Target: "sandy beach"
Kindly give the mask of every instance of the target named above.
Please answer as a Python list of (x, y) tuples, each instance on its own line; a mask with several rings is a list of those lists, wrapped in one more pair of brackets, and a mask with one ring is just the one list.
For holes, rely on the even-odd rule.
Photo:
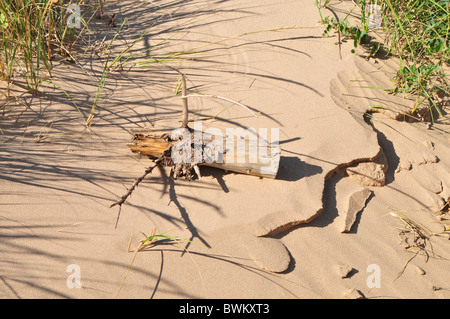
[[(339, 43), (336, 35), (325, 38), (315, 1), (294, 0), (224, 1), (125, 1), (106, 3), (105, 16), (116, 14), (116, 28), (108, 24), (108, 19), (92, 19), (90, 40), (80, 41), (76, 64), (56, 57), (51, 81), (61, 86), (65, 92), (45, 82), (39, 96), (27, 95), (18, 85), (12, 88), (15, 98), (0, 98), (0, 299), (33, 298), (113, 299), (176, 299), (336, 299), (355, 298), (390, 299), (405, 298), (446, 299), (450, 297), (450, 243), (448, 233), (440, 235), (450, 224), (447, 205), (450, 198), (450, 152), (449, 117), (446, 112), (431, 128), (423, 121), (405, 121), (398, 118), (414, 104), (414, 96), (392, 94), (372, 87), (392, 88), (397, 59), (365, 59), (363, 48), (352, 54), (352, 41)], [(204, 128), (278, 129), (281, 154), (277, 178), (269, 179), (201, 166), (201, 180), (171, 179), (169, 169), (155, 169), (136, 189), (121, 208), (117, 226), (118, 207), (110, 208), (153, 162), (147, 157), (131, 152), (128, 146), (135, 131), (180, 127), (182, 99), (176, 92), (180, 77), (178, 71), (185, 74), (189, 93), (224, 97), (247, 106), (249, 110), (219, 98), (189, 97), (189, 119), (215, 118), (201, 121)], [(109, 73), (90, 127), (85, 125), (95, 97), (107, 57), (104, 49), (122, 26), (110, 49), (115, 56), (149, 29), (128, 54), (136, 54), (137, 60)], [(179, 239), (161, 238), (145, 250), (132, 252), (153, 231)], [(331, 1), (335, 14), (342, 15), (350, 7), (351, 1)], [(428, 233), (408, 230), (407, 220), (424, 226)], [(150, 58), (173, 58), (157, 64)], [(443, 97), (443, 109), (449, 105), (449, 97)], [(183, 55), (169, 55), (174, 52), (191, 52)], [(388, 111), (373, 106), (386, 105)]]

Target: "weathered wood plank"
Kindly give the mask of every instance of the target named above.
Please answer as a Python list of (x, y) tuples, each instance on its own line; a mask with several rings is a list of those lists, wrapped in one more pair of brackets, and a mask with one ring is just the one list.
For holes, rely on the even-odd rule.
[[(244, 174), (275, 179), (278, 172), (280, 160), (280, 149), (274, 149), (269, 145), (259, 145), (254, 141), (245, 141), (245, 149), (238, 151), (235, 146), (232, 156), (226, 146), (226, 141), (224, 140), (225, 149), (209, 149), (214, 153), (220, 153), (221, 162), (207, 162), (203, 161), (198, 165), (213, 167), (228, 171)], [(148, 131), (146, 132), (137, 132), (134, 136), (133, 142), (128, 144), (132, 151), (140, 154), (154, 158), (158, 158), (180, 141), (171, 141), (168, 131)], [(250, 154), (250, 150), (256, 153)]]

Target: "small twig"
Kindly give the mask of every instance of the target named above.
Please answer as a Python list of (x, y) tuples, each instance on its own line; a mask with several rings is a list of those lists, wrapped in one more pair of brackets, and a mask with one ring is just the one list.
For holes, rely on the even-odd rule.
[(188, 100), (187, 91), (186, 80), (184, 74), (180, 73), (181, 77), (182, 87), (183, 110), (182, 119), (182, 127), (184, 128), (188, 128)]
[[(190, 95), (183, 96), (188, 98), (190, 97), (194, 97), (213, 98), (219, 99), (236, 104), (244, 108), (252, 114), (252, 116), (256, 117), (256, 118), (258, 117), (256, 113), (255, 113), (248, 107), (243, 104), (240, 103), (227, 98), (215, 95), (211, 95), (195, 94), (190, 94)], [(184, 95), (184, 93), (182, 94)]]
[(121, 212), (122, 204), (119, 204), (119, 210), (116, 221), (115, 228), (116, 230), (117, 228), (118, 223), (120, 216)]
[(120, 200), (110, 206), (110, 208), (112, 208), (116, 206), (119, 206), (119, 210), (116, 222), (115, 228), (117, 228), (118, 223), (120, 216), (122, 206), (131, 195), (136, 188), (145, 178), (148, 174), (152, 173), (152, 172), (159, 164), (161, 160), (161, 158), (155, 161), (155, 165), (147, 168), (143, 175), (137, 179), (135, 181), (131, 187), (126, 194), (122, 196)]

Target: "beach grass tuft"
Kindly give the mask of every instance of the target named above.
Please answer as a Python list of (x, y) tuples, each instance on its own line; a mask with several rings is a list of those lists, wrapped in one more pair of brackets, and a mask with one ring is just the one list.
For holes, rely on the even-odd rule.
[[(324, 35), (328, 36), (333, 29), (341, 36), (353, 39), (356, 48), (363, 44), (369, 44), (369, 58), (382, 51), (386, 56), (396, 56), (400, 61), (400, 66), (394, 79), (396, 84), (391, 93), (408, 93), (417, 95), (417, 100), (411, 112), (413, 115), (422, 104), (429, 107), (433, 123), (437, 120), (432, 114), (443, 115), (443, 111), (440, 107), (438, 101), (440, 96), (448, 94), (450, 87), (449, 75), (447, 70), (450, 65), (450, 0), (364, 0), (354, 1), (354, 6), (343, 19), (339, 20), (333, 17), (324, 17), (322, 11), (330, 3), (317, 0), (316, 4), (320, 14), (320, 18), (325, 27)], [(380, 11), (382, 22), (380, 30), (371, 30), (368, 24), (369, 18), (367, 9), (369, 5), (377, 5)], [(354, 26), (349, 23), (348, 17), (354, 12), (360, 12), (361, 18), (360, 25)], [(372, 42), (371, 32), (376, 32), (384, 39), (382, 44)]]
[(166, 235), (169, 231), (157, 235), (156, 228), (153, 228), (149, 236), (143, 233), (144, 239), (140, 241), (139, 245), (132, 251), (130, 250), (131, 246), (132, 239), (131, 235), (129, 241), (127, 251), (130, 252), (134, 252), (132, 260), (130, 263), (125, 275), (119, 287), (115, 297), (117, 298), (130, 271), (135, 260), (136, 256), (138, 252), (143, 251), (157, 245), (157, 244), (162, 242), (163, 239), (170, 242), (174, 242), (179, 245), (180, 245), (183, 250), (188, 253), (198, 270), (204, 288), (205, 288), (205, 284), (200, 271), (198, 267), (187, 249), (181, 242), (186, 242), (190, 243), (195, 244), (195, 243), (189, 240), (177, 237)]
[(77, 30), (69, 27), (66, 20), (70, 12), (66, 11), (68, 5), (67, 1), (57, 0), (28, 0), (18, 1), (0, 0), (0, 78), (7, 83), (7, 96), (10, 96), (10, 85), (17, 80), (24, 80), (28, 93), (37, 94), (40, 86), (51, 74), (51, 60), (57, 52), (63, 55), (70, 54)]

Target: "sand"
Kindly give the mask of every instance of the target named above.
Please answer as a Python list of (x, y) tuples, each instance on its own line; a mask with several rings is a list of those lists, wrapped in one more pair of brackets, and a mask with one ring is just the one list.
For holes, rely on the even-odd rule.
[[(314, 1), (227, 1), (149, 2), (128, 0), (105, 6), (105, 14), (117, 13), (117, 22), (129, 19), (111, 50), (119, 52), (159, 19), (148, 35), (131, 50), (153, 56), (183, 50), (203, 51), (166, 64), (153, 64), (145, 68), (127, 67), (109, 74), (91, 127), (84, 126), (97, 89), (105, 57), (87, 48), (77, 65), (55, 60), (54, 82), (65, 87), (83, 116), (61, 90), (48, 86), (40, 96), (32, 97), (16, 88), (17, 98), (2, 103), (0, 165), (0, 298), (284, 298), (450, 298), (449, 237), (432, 237), (422, 252), (407, 264), (415, 249), (405, 250), (405, 245), (402, 222), (388, 214), (395, 209), (439, 233), (448, 215), (439, 213), (450, 196), (448, 116), (440, 119), (431, 130), (424, 122), (411, 123), (398, 120), (398, 114), (410, 107), (411, 99), (364, 88), (392, 84), (389, 79), (395, 67), (396, 60), (366, 60), (357, 54), (351, 54), (352, 42), (336, 45), (337, 37), (325, 38)], [(273, 180), (202, 167), (201, 181), (171, 180), (168, 170), (156, 170), (143, 182), (123, 206), (116, 230), (117, 208), (110, 208), (152, 161), (129, 151), (127, 145), (134, 129), (178, 127), (181, 114), (181, 98), (174, 95), (178, 79), (176, 68), (186, 74), (190, 91), (222, 96), (245, 104), (260, 115), (253, 117), (246, 109), (216, 99), (190, 98), (190, 118), (213, 116), (223, 111), (215, 121), (204, 121), (204, 128), (280, 128), (281, 158), (278, 176)], [(138, 253), (122, 287), (118, 290), (134, 256), (127, 247), (134, 247), (153, 230), (190, 241), (166, 241)], [(97, 40), (112, 39), (113, 31), (105, 21), (93, 20)], [(349, 0), (332, 5), (340, 13), (351, 4)], [(344, 278), (335, 270), (343, 265), (353, 270)], [(392, 109), (388, 113), (370, 106), (384, 103)], [(362, 114), (369, 111), (377, 119), (367, 122)], [(351, 169), (366, 178), (354, 178), (345, 172)]]

